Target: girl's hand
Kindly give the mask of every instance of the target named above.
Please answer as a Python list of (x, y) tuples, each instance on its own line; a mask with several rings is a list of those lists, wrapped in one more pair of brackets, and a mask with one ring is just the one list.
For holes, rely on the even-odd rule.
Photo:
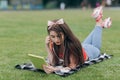
[(46, 73), (49, 74), (55, 71), (55, 68), (53, 66), (47, 65), (43, 65), (43, 68)]
[(50, 36), (47, 36), (45, 40), (45, 43), (48, 45), (50, 42), (51, 41)]
[(43, 68), (46, 73), (49, 74), (55, 71), (60, 70), (62, 72), (68, 72), (72, 69), (69, 67), (57, 67), (59, 68), (48, 65), (43, 65)]

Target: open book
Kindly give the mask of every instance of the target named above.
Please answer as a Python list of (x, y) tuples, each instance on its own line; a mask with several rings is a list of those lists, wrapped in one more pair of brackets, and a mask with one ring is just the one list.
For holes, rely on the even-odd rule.
[(43, 64), (46, 65), (47, 64), (44, 57), (35, 55), (33, 54), (28, 54), (29, 58), (36, 69), (40, 69), (43, 70)]

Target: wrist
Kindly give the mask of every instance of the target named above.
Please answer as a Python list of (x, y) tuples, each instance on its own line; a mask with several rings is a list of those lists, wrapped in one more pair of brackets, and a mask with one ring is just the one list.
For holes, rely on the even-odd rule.
[(45, 45), (48, 49), (49, 46), (49, 43), (45, 43)]

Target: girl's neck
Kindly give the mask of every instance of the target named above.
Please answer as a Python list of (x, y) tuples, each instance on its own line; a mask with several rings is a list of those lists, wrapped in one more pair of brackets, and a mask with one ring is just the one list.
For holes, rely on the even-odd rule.
[(59, 48), (60, 52), (64, 51), (65, 46), (63, 45), (65, 44), (61, 44)]
[(63, 58), (65, 51), (65, 45), (63, 43), (61, 46), (60, 44), (59, 51), (59, 55), (63, 56), (61, 57), (63, 60), (64, 56)]

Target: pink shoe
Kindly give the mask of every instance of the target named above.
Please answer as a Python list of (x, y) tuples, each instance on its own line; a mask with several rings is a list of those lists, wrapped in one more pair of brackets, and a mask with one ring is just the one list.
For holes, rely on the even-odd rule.
[(110, 28), (112, 24), (112, 21), (110, 17), (109, 17), (105, 19), (102, 24), (103, 28)]
[(101, 6), (96, 8), (95, 8), (92, 14), (92, 17), (96, 19), (96, 23), (97, 22), (102, 18), (103, 14), (103, 7)]

